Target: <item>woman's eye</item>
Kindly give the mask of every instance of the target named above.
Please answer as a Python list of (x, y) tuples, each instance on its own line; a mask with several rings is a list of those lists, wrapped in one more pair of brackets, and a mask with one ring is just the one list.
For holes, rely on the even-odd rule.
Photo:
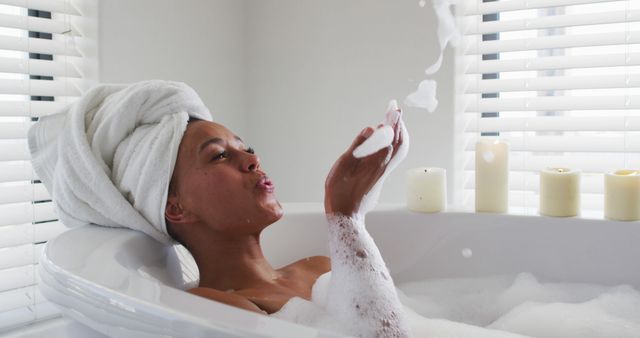
[(213, 157), (213, 160), (217, 160), (223, 158), (225, 158), (227, 156), (225, 151), (223, 151), (217, 154)]

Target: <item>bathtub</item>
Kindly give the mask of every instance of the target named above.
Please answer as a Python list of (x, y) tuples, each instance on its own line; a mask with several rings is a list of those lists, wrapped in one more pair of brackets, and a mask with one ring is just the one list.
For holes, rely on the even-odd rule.
[[(190, 255), (180, 247), (164, 247), (143, 234), (125, 229), (112, 229), (95, 226), (86, 226), (70, 230), (48, 243), (39, 264), (42, 294), (61, 308), (64, 315), (104, 335), (114, 337), (154, 337), (163, 336), (188, 337), (342, 337), (333, 333), (299, 325), (242, 310), (186, 293), (181, 290), (197, 284), (197, 269)], [(432, 278), (470, 277), (531, 272), (543, 281), (596, 283), (607, 285), (629, 284), (640, 289), (640, 272), (635, 265), (640, 254), (640, 223), (582, 219), (450, 212), (433, 214), (420, 214), (407, 211), (404, 206), (381, 206), (367, 215), (366, 223), (384, 258), (396, 283)], [(314, 255), (327, 255), (326, 225), (320, 204), (285, 204), (285, 217), (263, 232), (263, 247), (265, 254), (274, 266), (281, 266), (303, 257)]]

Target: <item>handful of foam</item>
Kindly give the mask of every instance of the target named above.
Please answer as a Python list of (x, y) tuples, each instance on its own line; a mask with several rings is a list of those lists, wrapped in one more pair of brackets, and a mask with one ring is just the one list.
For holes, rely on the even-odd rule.
[(353, 157), (360, 158), (368, 156), (391, 145), (394, 139), (394, 134), (393, 125), (397, 122), (401, 115), (401, 111), (398, 107), (396, 100), (391, 100), (388, 106), (384, 121), (382, 122), (383, 126), (375, 130), (372, 135), (353, 151)]

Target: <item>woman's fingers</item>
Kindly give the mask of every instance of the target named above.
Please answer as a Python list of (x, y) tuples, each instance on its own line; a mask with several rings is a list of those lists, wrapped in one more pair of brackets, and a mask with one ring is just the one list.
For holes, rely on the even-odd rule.
[(369, 127), (366, 127), (358, 134), (347, 151), (348, 153), (352, 153), (354, 149), (358, 147), (360, 145), (374, 132), (373, 128)]
[(402, 122), (400, 118), (396, 124), (394, 131), (395, 131), (395, 139), (393, 143), (393, 151), (392, 158), (395, 157), (401, 146), (403, 141), (403, 129), (401, 124)]

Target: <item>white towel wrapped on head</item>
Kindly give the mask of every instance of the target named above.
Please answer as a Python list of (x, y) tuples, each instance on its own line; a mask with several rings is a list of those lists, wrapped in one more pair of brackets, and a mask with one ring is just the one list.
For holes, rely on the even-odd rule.
[(184, 83), (158, 80), (149, 80), (127, 85), (104, 84), (96, 86), (87, 92), (77, 101), (67, 106), (55, 114), (43, 117), (29, 129), (28, 141), (34, 169), (52, 197), (60, 220), (69, 227), (91, 223), (114, 227), (125, 227), (141, 231), (164, 243), (174, 243), (167, 233), (164, 213), (169, 185), (177, 156), (179, 145), (190, 117), (211, 121), (211, 115), (195, 91)]

